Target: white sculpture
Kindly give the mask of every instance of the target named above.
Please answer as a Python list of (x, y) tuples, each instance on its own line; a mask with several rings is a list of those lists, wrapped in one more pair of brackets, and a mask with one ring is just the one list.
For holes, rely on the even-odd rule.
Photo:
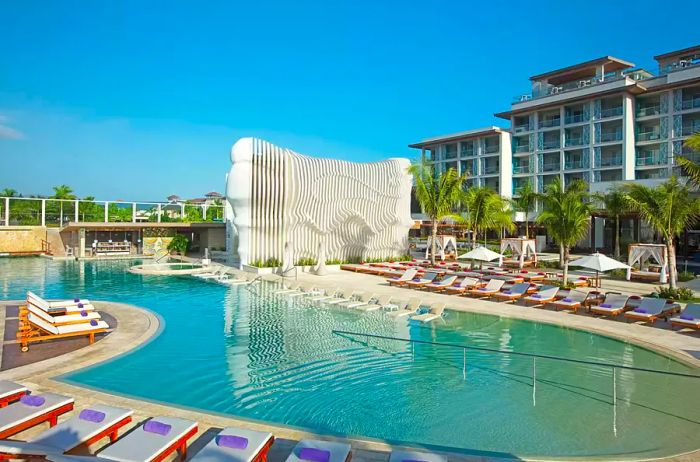
[(316, 258), (319, 244), (323, 238), (327, 259), (339, 259), (399, 256), (408, 248), (407, 235), (412, 222), (410, 214), (410, 195), (412, 179), (408, 172), (409, 160), (398, 158), (370, 163), (359, 163), (305, 156), (255, 138), (243, 138), (235, 143), (231, 152), (232, 167), (227, 178), (227, 198), (233, 211), (232, 226), (237, 237), (235, 250), (242, 264), (271, 259), (283, 259), (285, 242), (294, 242), (295, 258)]

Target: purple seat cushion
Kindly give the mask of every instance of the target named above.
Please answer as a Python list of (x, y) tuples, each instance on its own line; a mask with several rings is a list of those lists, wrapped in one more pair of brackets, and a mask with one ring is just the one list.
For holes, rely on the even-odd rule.
[(76, 303), (80, 302), (80, 298), (77, 297), (73, 299), (74, 303)]
[(247, 438), (234, 435), (218, 435), (216, 438), (216, 442), (217, 446), (235, 449), (246, 449), (248, 445), (248, 440)]
[(87, 317), (88, 313), (86, 311), (82, 310), (81, 312), (80, 310), (80, 315), (83, 317)]
[(542, 297), (541, 294), (534, 294), (530, 297), (535, 298), (537, 298), (538, 299)]
[(37, 407), (43, 405), (45, 402), (45, 398), (41, 396), (32, 395), (26, 394), (20, 398), (20, 402), (25, 405), (30, 406)]
[(640, 307), (636, 308), (633, 311), (637, 313), (647, 313), (647, 310), (642, 308), (638, 308)]
[(143, 430), (150, 433), (153, 433), (165, 436), (169, 433), (171, 429), (171, 425), (157, 421), (152, 419), (146, 422), (143, 426)]
[(94, 327), (98, 326), (98, 322), (97, 321), (93, 319), (94, 320), (90, 320), (90, 325)]
[(100, 423), (105, 419), (106, 415), (105, 413), (99, 411), (88, 409), (83, 409), (79, 414), (79, 419), (95, 423)]
[(330, 458), (330, 451), (320, 449), (312, 448), (302, 448), (299, 453), (299, 459), (308, 461), (313, 462), (328, 462)]
[(512, 291), (510, 290), (505, 290), (501, 293), (506, 294), (512, 294)]
[(562, 301), (566, 303), (572, 303), (574, 300), (570, 298), (566, 297), (568, 298), (564, 298)]
[(489, 289), (484, 288), (480, 288), (476, 290), (482, 291), (486, 291)]
[(605, 308), (612, 308), (612, 305), (605, 303), (604, 303), (600, 305), (600, 307)]
[(78, 303), (78, 308), (83, 308), (84, 306), (82, 303)]
[(692, 321), (696, 320), (695, 319), (693, 316), (685, 314), (681, 314), (680, 317), (680, 319)]

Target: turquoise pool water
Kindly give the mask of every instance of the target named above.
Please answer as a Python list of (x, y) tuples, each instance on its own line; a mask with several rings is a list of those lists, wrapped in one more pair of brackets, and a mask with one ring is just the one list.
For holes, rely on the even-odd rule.
[(331, 333), (336, 329), (566, 357), (695, 374), (689, 367), (647, 350), (593, 334), (534, 323), (474, 314), (449, 312), (444, 321), (419, 326), (378, 313), (363, 314), (340, 309), (323, 309), (266, 295), (272, 286), (257, 286), (257, 296), (242, 286), (226, 287), (185, 277), (143, 276), (125, 272), (135, 262), (51, 262), (38, 258), (0, 259), (0, 293), (3, 299), (23, 299), (27, 288), (52, 299), (79, 296), (132, 303), (157, 312), (165, 321), (165, 328), (156, 339), (132, 353), (65, 378), (73, 382), (151, 400), (347, 436), (358, 436), (493, 455), (569, 457), (605, 455), (620, 459), (676, 454), (700, 448), (700, 397), (698, 380), (619, 370), (617, 382), (616, 430), (613, 418), (611, 372), (604, 368), (538, 360), (536, 393), (533, 400), (532, 359), (488, 353), (468, 352), (466, 381), (464, 377), (462, 350), (418, 345), (414, 355), (407, 344), (385, 340), (357, 341)]

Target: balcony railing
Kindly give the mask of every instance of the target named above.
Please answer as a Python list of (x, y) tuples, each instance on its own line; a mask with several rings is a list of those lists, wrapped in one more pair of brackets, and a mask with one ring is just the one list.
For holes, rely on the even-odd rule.
[(542, 166), (542, 171), (545, 172), (556, 171), (560, 170), (560, 163), (558, 162), (550, 162), (548, 163), (543, 163)]
[(587, 120), (586, 116), (582, 113), (578, 114), (565, 115), (565, 124), (573, 124), (577, 123), (586, 122)]
[(483, 174), (487, 174), (485, 175), (491, 174), (495, 174), (499, 172), (499, 166), (497, 165), (488, 165), (484, 167), (484, 169)]
[(657, 140), (661, 139), (661, 135), (659, 131), (653, 130), (651, 131), (645, 131), (643, 132), (641, 131), (637, 133), (637, 140), (640, 141), (644, 141)]
[(594, 86), (621, 80), (626, 77), (619, 72), (611, 72), (602, 77), (596, 77), (568, 82), (561, 85), (552, 86), (552, 85), (539, 89), (534, 90), (531, 94), (525, 94), (514, 97), (513, 102), (515, 103), (519, 103), (549, 96)]
[(700, 132), (700, 121), (697, 122), (692, 124), (684, 125), (682, 126), (681, 131), (681, 136), (689, 136), (694, 134)]
[(579, 137), (566, 137), (565, 142), (565, 147), (580, 146), (584, 145), (584, 141), (582, 136), (577, 136)]
[(513, 165), (513, 174), (517, 174), (528, 173), (530, 172), (530, 168), (529, 164), (527, 165)]
[(622, 164), (622, 156), (620, 155), (617, 155), (613, 156), (601, 157), (598, 167), (604, 167), (621, 166)]
[(539, 127), (541, 128), (545, 128), (556, 127), (560, 126), (561, 121), (559, 117), (555, 118), (542, 120), (539, 121)]
[(565, 170), (588, 168), (588, 167), (589, 166), (585, 164), (583, 159), (579, 159), (575, 160), (569, 160), (565, 162)]
[(551, 140), (547, 141), (547, 140), (543, 141), (542, 145), (542, 149), (545, 150), (554, 149), (558, 149), (561, 147), (559, 138), (555, 140)]
[(460, 155), (463, 157), (471, 157), (475, 155), (475, 152), (473, 148), (471, 149), (463, 149), (460, 151)]
[(529, 144), (515, 144), (513, 147), (513, 153), (525, 153), (530, 152)]
[(614, 117), (622, 115), (623, 111), (622, 105), (618, 107), (607, 108), (601, 109), (600, 116), (600, 118), (607, 118)]
[(649, 153), (644, 155), (638, 155), (635, 162), (636, 166), (664, 165), (666, 163), (660, 156)]
[(700, 96), (698, 96), (688, 99), (683, 99), (681, 105), (682, 110), (684, 110), (696, 108), (700, 108)]
[(661, 109), (660, 105), (653, 105), (649, 106), (641, 107), (637, 108), (636, 115), (638, 117), (643, 117), (648, 116), (657, 115), (661, 114)]
[(499, 146), (497, 145), (486, 145), (484, 148), (484, 153), (487, 154), (498, 153), (499, 149)]
[(513, 129), (514, 133), (518, 133), (525, 132), (533, 130), (533, 125), (528, 123), (529, 124), (515, 125)]
[(622, 130), (617, 130), (613, 131), (605, 131), (600, 133), (600, 142), (610, 142), (621, 141), (622, 139)]
[(459, 156), (457, 156), (457, 151), (453, 151), (449, 152), (446, 152), (445, 155), (444, 159), (455, 159)]

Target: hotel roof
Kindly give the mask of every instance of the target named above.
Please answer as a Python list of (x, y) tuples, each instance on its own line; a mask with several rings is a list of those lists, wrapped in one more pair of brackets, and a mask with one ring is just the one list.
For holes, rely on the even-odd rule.
[(411, 144), (407, 147), (416, 148), (422, 148), (446, 142), (472, 138), (503, 133), (508, 133), (508, 130), (500, 127), (491, 126), (482, 128), (464, 131), (436, 137), (427, 138), (417, 143)]
[(658, 61), (661, 60), (666, 60), (670, 58), (681, 57), (700, 54), (700, 44), (695, 46), (690, 47), (683, 49), (674, 51), (654, 56), (654, 59)]
[(530, 77), (531, 81), (547, 80), (551, 83), (555, 84), (559, 82), (571, 81), (580, 78), (584, 78), (589, 76), (591, 71), (597, 67), (602, 65), (606, 67), (606, 72), (620, 70), (634, 67), (634, 64), (611, 56), (605, 56), (599, 58), (541, 74)]

